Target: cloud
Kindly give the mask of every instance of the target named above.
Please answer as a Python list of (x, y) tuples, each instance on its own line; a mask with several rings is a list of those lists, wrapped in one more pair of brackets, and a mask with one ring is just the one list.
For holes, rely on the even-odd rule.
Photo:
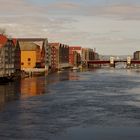
[(48, 9), (52, 9), (63, 10), (61, 9), (69, 10), (76, 9), (80, 7), (80, 5), (76, 3), (64, 2), (58, 2), (60, 3), (56, 2), (58, 3), (49, 4), (48, 7), (47, 5)]
[[(8, 34), (14, 37), (48, 37), (50, 42), (56, 42), (54, 41), (65, 43), (71, 45), (80, 45), (86, 47), (97, 48), (98, 51), (102, 53), (113, 53), (114, 47), (117, 49), (115, 53), (119, 52), (124, 53), (131, 52), (126, 48), (130, 48), (131, 45), (134, 50), (134, 48), (138, 49), (140, 42), (139, 40), (140, 36), (140, 32), (139, 28), (140, 22), (140, 5), (130, 5), (125, 4), (121, 5), (105, 5), (99, 6), (87, 4), (83, 6), (83, 3), (77, 3), (70, 1), (64, 2), (58, 2), (54, 3), (50, 2), (52, 4), (36, 5), (28, 1), (22, 0), (1, 0), (0, 11), (0, 27), (6, 28)], [(122, 49), (122, 45), (124, 48)]]
[(99, 16), (103, 16), (116, 17), (124, 19), (140, 19), (140, 5), (128, 5), (124, 4), (126, 5), (113, 5), (98, 7), (94, 7), (94, 6), (89, 8), (88, 12), (90, 12), (87, 14), (91, 15), (96, 16), (94, 15)]
[(9, 0), (11, 1), (7, 0), (1, 0), (0, 5), (0, 16), (4, 16), (9, 15), (7, 16), (12, 15), (10, 16), (17, 15), (28, 15), (32, 14), (32, 15), (37, 13), (42, 12), (42, 8), (31, 4), (27, 2), (24, 0)]

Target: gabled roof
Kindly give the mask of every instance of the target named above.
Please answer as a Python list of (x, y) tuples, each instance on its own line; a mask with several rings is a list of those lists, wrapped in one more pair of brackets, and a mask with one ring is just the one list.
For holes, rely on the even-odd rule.
[(47, 39), (48, 38), (17, 38), (19, 42), (20, 41), (27, 41), (31, 42), (38, 41), (43, 41)]
[(0, 35), (0, 48), (2, 48), (7, 42), (8, 38), (5, 36), (1, 34)]
[(41, 47), (39, 48), (42, 49), (43, 49), (44, 43), (49, 41), (48, 40), (47, 38), (17, 38), (18, 42), (21, 43), (25, 42), (26, 43), (33, 43)]
[(13, 39), (13, 42), (16, 47), (17, 44), (17, 39)]
[(36, 44), (35, 44), (32, 42), (26, 42), (22, 41), (24, 42), (21, 41), (19, 42), (20, 46), (20, 50), (23, 51), (36, 51), (39, 47), (40, 49), (40, 46)]

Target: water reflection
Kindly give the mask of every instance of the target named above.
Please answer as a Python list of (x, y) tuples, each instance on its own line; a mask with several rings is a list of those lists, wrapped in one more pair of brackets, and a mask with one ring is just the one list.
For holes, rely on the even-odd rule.
[(45, 86), (46, 84), (45, 77), (33, 77), (31, 78), (22, 79), (21, 81), (21, 85), (20, 83), (21, 87), (21, 98), (26, 97), (40, 95), (45, 93)]
[(7, 102), (15, 100), (29, 97), (34, 96), (45, 94), (47, 94), (49, 92), (47, 87), (48, 85), (57, 83), (61, 81), (74, 80), (79, 80), (79, 77), (77, 72), (65, 71), (60, 72), (62, 73), (55, 73), (50, 75), (46, 77), (34, 77), (22, 79), (18, 81), (5, 84), (1, 85), (0, 86), (0, 109), (4, 108), (4, 107)]
[(20, 88), (19, 83), (12, 82), (12, 83), (3, 84), (3, 86), (1, 83), (0, 88), (0, 110), (2, 110), (6, 103), (10, 101), (19, 99), (20, 92)]
[(74, 80), (79, 80), (80, 78), (78, 74), (78, 72), (70, 71), (63, 71), (61, 72), (52, 74), (47, 77), (47, 82), (46, 80), (47, 84), (53, 84), (57, 83), (61, 81)]

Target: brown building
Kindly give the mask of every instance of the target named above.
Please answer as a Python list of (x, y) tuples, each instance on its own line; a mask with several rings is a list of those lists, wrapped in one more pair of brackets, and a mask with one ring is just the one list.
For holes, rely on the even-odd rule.
[(56, 67), (56, 69), (60, 69), (62, 68), (69, 67), (69, 46), (64, 44), (58, 43), (49, 43), (49, 45), (51, 49), (52, 53), (51, 51), (51, 67), (54, 66), (52, 67)]
[(82, 51), (82, 60), (85, 61), (94, 60), (98, 60), (99, 58), (99, 57), (98, 53), (94, 52), (94, 50), (89, 48), (83, 48)]
[(54, 46), (50, 44), (51, 50), (51, 71), (56, 71), (58, 67), (58, 49)]

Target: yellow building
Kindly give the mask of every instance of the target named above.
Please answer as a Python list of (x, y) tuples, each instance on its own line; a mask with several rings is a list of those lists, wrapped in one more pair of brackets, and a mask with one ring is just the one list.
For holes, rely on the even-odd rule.
[(20, 40), (19, 41), (21, 52), (21, 69), (34, 68), (44, 68), (45, 66), (45, 48), (41, 46), (40, 46), (32, 41)]
[(21, 54), (21, 69), (26, 68), (35, 68), (36, 67), (37, 57), (37, 45), (33, 43), (27, 42), (20, 42)]
[(46, 38), (18, 38), (19, 44), (20, 44), (21, 54), (21, 69), (24, 70), (26, 69), (28, 71), (29, 69), (38, 68), (45, 69), (47, 72), (51, 64), (51, 58), (50, 60), (51, 55), (51, 51), (49, 46), (48, 43), (48, 39)]

